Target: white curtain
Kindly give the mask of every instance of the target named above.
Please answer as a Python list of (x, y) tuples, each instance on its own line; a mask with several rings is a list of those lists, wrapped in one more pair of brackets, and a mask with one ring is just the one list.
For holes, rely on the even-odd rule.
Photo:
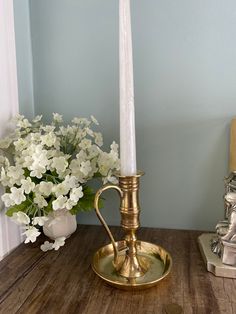
[[(16, 60), (15, 41), (14, 23), (13, 0), (0, 0), (0, 137), (5, 134), (7, 124), (10, 118), (18, 112), (18, 99), (17, 76)], [(4, 210), (1, 210), (0, 215), (0, 260), (20, 243), (22, 239), (20, 230), (9, 218), (4, 215)], [(0, 208), (3, 208), (1, 201), (0, 203)]]

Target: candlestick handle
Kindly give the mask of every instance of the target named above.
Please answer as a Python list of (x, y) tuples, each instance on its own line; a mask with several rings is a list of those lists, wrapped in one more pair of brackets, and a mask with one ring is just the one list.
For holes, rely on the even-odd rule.
[(112, 189), (116, 190), (119, 194), (122, 199), (123, 193), (120, 187), (116, 185), (106, 185), (104, 186), (98, 190), (95, 196), (94, 204), (96, 213), (100, 221), (104, 227), (111, 241), (113, 247), (114, 253), (114, 265), (117, 265), (118, 263), (118, 250), (116, 244), (116, 243), (112, 234), (99, 209), (99, 200), (102, 193), (107, 190)]

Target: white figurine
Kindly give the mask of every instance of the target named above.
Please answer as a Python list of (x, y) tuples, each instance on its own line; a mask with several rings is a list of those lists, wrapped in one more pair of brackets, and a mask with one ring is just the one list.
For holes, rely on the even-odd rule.
[(221, 236), (221, 240), (230, 242), (234, 242), (236, 245), (236, 193), (231, 192), (227, 194), (226, 193), (225, 199), (228, 204), (230, 204), (230, 206), (228, 208), (228, 228), (227, 233)]
[(225, 207), (227, 220), (220, 221), (216, 227), (216, 231), (218, 239), (213, 241), (211, 245), (212, 251), (220, 257), (221, 257), (223, 263), (228, 265), (235, 266), (236, 264), (236, 192), (228, 192), (225, 196)]

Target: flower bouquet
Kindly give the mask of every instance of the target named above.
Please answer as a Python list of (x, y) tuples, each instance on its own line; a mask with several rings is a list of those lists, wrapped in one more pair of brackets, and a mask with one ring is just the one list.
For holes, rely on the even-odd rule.
[[(103, 142), (102, 134), (93, 130), (98, 124), (97, 120), (91, 115), (91, 119), (81, 118), (74, 118), (69, 126), (64, 126), (62, 116), (54, 112), (51, 124), (44, 124), (40, 115), (30, 121), (21, 115), (14, 118), (15, 127), (14, 131), (0, 141), (0, 149), (2, 153), (0, 157), (0, 165), (1, 171), (0, 180), (5, 189), (5, 193), (0, 197), (7, 208), (6, 214), (24, 228), (25, 243), (35, 242), (45, 226), (49, 227), (55, 223), (59, 212), (63, 211), (64, 215), (75, 215), (80, 211), (87, 211), (93, 209), (94, 192), (90, 185), (92, 179), (96, 178), (106, 182), (117, 182), (113, 173), (119, 169), (118, 146), (114, 141), (110, 147), (110, 151), (106, 152), (101, 149)], [(57, 249), (65, 243), (66, 236), (55, 237), (52, 243), (47, 241), (41, 246), (41, 250)]]

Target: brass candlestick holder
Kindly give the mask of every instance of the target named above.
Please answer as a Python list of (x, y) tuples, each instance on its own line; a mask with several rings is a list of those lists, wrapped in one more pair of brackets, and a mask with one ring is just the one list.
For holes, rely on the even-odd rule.
[[(160, 246), (146, 242), (137, 240), (136, 232), (140, 225), (139, 217), (140, 213), (139, 198), (139, 181), (144, 172), (138, 172), (138, 174), (133, 176), (123, 176), (119, 175), (119, 185), (106, 185), (97, 191), (95, 198), (95, 209), (98, 217), (105, 229), (112, 243), (101, 248), (95, 253), (92, 264), (93, 269), (97, 275), (108, 283), (118, 288), (125, 289), (140, 289), (152, 287), (159, 281), (168, 275), (171, 269), (172, 261), (170, 254)], [(116, 242), (109, 228), (101, 214), (99, 208), (99, 199), (102, 193), (110, 189), (114, 189), (119, 193), (121, 201), (120, 207), (121, 219), (121, 226), (124, 230), (126, 234), (124, 239)]]

